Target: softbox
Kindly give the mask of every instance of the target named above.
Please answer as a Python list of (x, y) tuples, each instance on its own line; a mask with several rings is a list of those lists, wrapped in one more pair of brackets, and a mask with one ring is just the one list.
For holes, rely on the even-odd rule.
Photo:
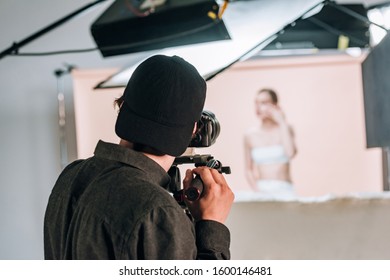
[(377, 147), (390, 147), (390, 67), (389, 69), (390, 61), (389, 53), (390, 51), (390, 33), (388, 33), (378, 45), (371, 51), (362, 64), (362, 73), (364, 96), (365, 122), (367, 146), (368, 148)]
[(351, 12), (363, 17), (367, 17), (367, 10), (363, 5), (357, 4), (350, 4), (348, 5), (325, 5), (319, 13), (305, 19), (297, 21), (296, 24), (288, 29), (264, 49), (266, 50), (285, 49), (302, 49), (306, 48), (329, 49), (338, 49), (340, 34), (349, 38), (348, 47), (354, 47), (365, 48), (369, 46), (370, 37), (369, 36), (369, 25), (366, 23), (336, 8), (338, 6)]
[(152, 1), (148, 0), (144, 1), (136, 0), (116, 0), (91, 26), (91, 33), (99, 49), (104, 57), (123, 54), (154, 50), (170, 47), (220, 40), (231, 39), (222, 19), (218, 18), (219, 6), (215, 1), (205, 0), (166, 0)]

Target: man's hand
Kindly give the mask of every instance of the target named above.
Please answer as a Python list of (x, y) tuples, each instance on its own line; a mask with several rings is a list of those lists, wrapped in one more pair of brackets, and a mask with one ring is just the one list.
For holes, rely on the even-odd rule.
[(192, 170), (187, 170), (186, 175), (183, 181), (184, 190), (190, 187), (190, 184), (196, 174), (201, 177), (204, 186), (202, 194), (199, 200), (193, 201), (185, 200), (186, 203), (191, 213), (196, 221), (203, 220), (212, 220), (224, 223), (230, 211), (230, 209), (234, 199), (234, 195), (227, 183), (224, 177), (218, 170), (207, 167), (199, 167)]

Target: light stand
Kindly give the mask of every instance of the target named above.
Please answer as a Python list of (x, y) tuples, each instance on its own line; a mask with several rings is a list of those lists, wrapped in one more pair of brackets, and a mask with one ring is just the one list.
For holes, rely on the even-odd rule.
[(58, 111), (58, 119), (60, 139), (60, 158), (61, 168), (63, 169), (67, 166), (68, 162), (68, 153), (66, 135), (66, 116), (65, 103), (64, 86), (64, 82), (63, 75), (68, 74), (73, 70), (73, 66), (67, 66), (66, 70), (62, 69), (58, 69), (54, 71), (54, 75), (56, 76), (57, 80), (57, 89)]
[(383, 190), (386, 191), (390, 191), (390, 147), (382, 147), (382, 155), (383, 173)]
[(82, 12), (102, 2), (107, 1), (105, 0), (99, 0), (94, 2), (93, 2), (84, 6), (70, 14), (60, 19), (46, 27), (38, 31), (19, 42), (14, 42), (11, 46), (0, 53), (0, 59), (1, 59), (6, 56), (12, 54), (17, 54), (20, 48), (41, 36), (66, 22)]

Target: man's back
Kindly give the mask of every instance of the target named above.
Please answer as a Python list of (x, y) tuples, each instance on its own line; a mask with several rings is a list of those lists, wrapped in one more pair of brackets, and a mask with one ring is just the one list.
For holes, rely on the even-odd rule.
[[(158, 166), (141, 154), (116, 145), (100, 142), (93, 157), (83, 161), (77, 161), (68, 166), (60, 176), (51, 195), (45, 217), (45, 259), (164, 259), (177, 258), (184, 259), (196, 257), (196, 249), (193, 225), (181, 208), (163, 188), (169, 181), (167, 174)], [(126, 156), (120, 157), (118, 149), (124, 150)], [(170, 249), (160, 251), (161, 247)]]

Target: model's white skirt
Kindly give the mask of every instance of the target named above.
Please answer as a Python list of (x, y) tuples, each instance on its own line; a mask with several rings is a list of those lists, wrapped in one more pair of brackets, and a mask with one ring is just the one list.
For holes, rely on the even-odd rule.
[(256, 183), (256, 191), (266, 196), (275, 197), (280, 197), (284, 198), (293, 197), (295, 196), (294, 189), (293, 185), (290, 182), (278, 180), (258, 180)]

